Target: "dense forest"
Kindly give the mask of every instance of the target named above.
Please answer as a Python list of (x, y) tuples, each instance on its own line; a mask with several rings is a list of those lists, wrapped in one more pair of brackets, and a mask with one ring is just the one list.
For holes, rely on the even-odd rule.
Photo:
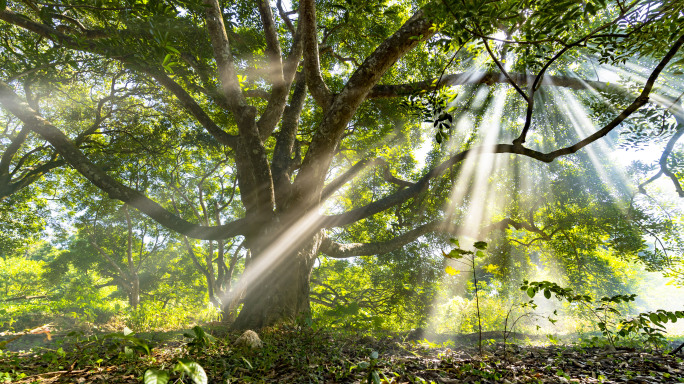
[(0, 0), (0, 380), (7, 382), (377, 382), (684, 382), (684, 364), (678, 356), (684, 332), (684, 147), (679, 140), (684, 133), (684, 2), (677, 0), (322, 0), (276, 1), (163, 0)]

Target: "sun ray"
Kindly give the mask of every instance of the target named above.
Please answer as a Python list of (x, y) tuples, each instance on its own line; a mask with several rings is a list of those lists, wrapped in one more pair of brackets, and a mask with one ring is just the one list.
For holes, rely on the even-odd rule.
[[(609, 174), (606, 170), (605, 161), (599, 158), (598, 153), (608, 154), (614, 152), (614, 148), (606, 141), (599, 141), (583, 149), (590, 161), (593, 167), (615, 201), (621, 201), (622, 199), (617, 193), (618, 190), (625, 190), (629, 188), (630, 182), (625, 172), (624, 167), (620, 166), (613, 167), (613, 172)], [(561, 112), (564, 118), (569, 124), (580, 139), (590, 135), (598, 130), (596, 126), (588, 115), (586, 110), (573, 93), (566, 89), (553, 89), (551, 92), (554, 102)]]

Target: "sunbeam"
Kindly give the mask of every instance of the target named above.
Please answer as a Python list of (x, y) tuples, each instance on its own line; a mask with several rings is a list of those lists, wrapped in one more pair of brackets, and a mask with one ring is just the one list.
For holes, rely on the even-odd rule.
[[(589, 117), (585, 109), (580, 103), (574, 94), (565, 89), (553, 89), (551, 93), (557, 106), (567, 120), (579, 139), (589, 136), (598, 129)], [(615, 201), (620, 201), (621, 199), (616, 190), (626, 190), (630, 184), (623, 167), (616, 167), (610, 176), (606, 170), (604, 160), (598, 158), (597, 152), (604, 154), (612, 153), (614, 150), (609, 143), (604, 140), (589, 146), (584, 149), (598, 175), (613, 197)], [(612, 179), (611, 175), (618, 177), (617, 182)]]

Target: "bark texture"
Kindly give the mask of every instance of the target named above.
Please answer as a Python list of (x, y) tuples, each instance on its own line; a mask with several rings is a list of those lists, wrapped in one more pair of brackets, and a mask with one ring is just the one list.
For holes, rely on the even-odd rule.
[(243, 300), (244, 306), (232, 327), (238, 329), (259, 328), (272, 325), (284, 321), (294, 322), (310, 315), (309, 293), (310, 289), (310, 278), (314, 262), (318, 254), (324, 235), (320, 232), (294, 246), (295, 250), (282, 254), (278, 252), (276, 258), (265, 263), (260, 263), (260, 258), (270, 256), (274, 251), (267, 248), (263, 250), (261, 255), (257, 255), (244, 274), (248, 276), (255, 276), (253, 280), (244, 281), (248, 286)]

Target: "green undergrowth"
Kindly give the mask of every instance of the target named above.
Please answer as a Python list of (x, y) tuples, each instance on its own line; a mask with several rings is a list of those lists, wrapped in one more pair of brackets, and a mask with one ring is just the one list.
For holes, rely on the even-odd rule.
[[(87, 336), (79, 332), (55, 337), (54, 344), (24, 352), (1, 352), (0, 357), (0, 383), (78, 382), (183, 383), (354, 383), (439, 383), (441, 379), (478, 381), (482, 383), (507, 381), (512, 382), (524, 377), (520, 382), (553, 382), (560, 377), (585, 378), (623, 374), (617, 371), (606, 372), (590, 366), (591, 352), (601, 359), (627, 359), (621, 353), (631, 353), (635, 356), (649, 355), (649, 365), (628, 360), (631, 371), (639, 374), (652, 374), (657, 378), (670, 378), (676, 371), (667, 370), (684, 369), (681, 358), (665, 356), (663, 352), (646, 349), (641, 346), (619, 347), (616, 355), (604, 354), (605, 348), (585, 342), (572, 345), (523, 346), (509, 343), (505, 345), (497, 338), (486, 344), (481, 355), (474, 344), (455, 345), (450, 342), (437, 343), (427, 339), (413, 339), (406, 333), (363, 333), (290, 326), (282, 326), (261, 330), (259, 334), (264, 347), (252, 349), (234, 345), (241, 333), (218, 327), (195, 328), (183, 331), (160, 333), (136, 334), (130, 331)], [(639, 373), (637, 368), (646, 370)]]

